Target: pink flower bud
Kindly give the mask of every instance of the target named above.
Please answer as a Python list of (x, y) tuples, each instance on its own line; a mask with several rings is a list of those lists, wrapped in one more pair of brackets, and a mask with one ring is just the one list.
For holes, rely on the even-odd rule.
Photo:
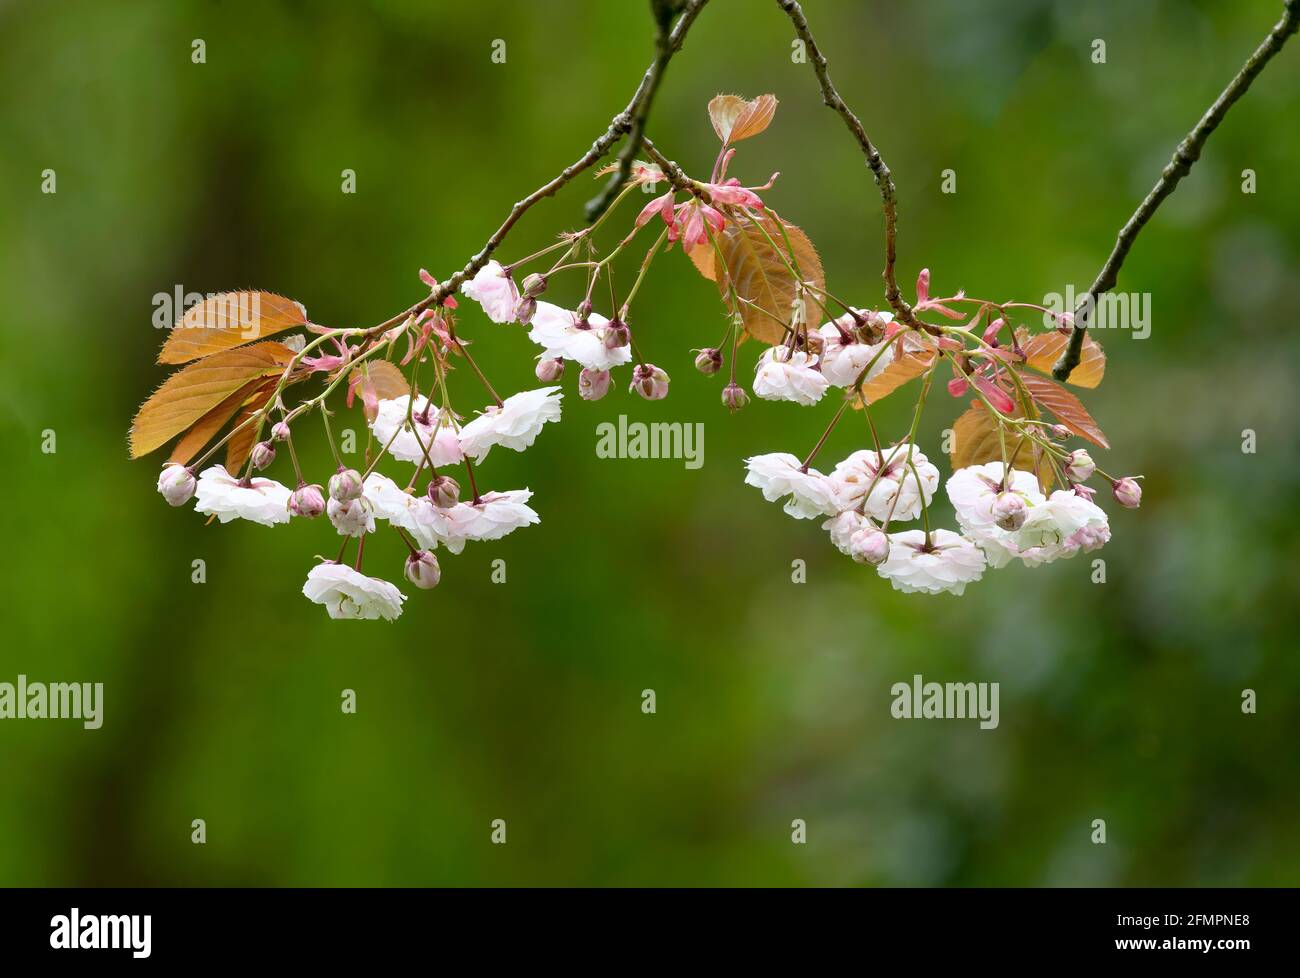
[(976, 388), (982, 392), (995, 409), (1004, 414), (1009, 415), (1015, 413), (1016, 405), (1013, 399), (1003, 390), (994, 383), (982, 377), (974, 377), (973, 382)]
[(536, 298), (546, 291), (548, 284), (546, 277), (540, 274), (534, 273), (525, 277), (522, 283), (522, 287), (524, 295), (530, 298)]
[(636, 392), (646, 400), (659, 400), (667, 397), (669, 385), (669, 377), (662, 369), (650, 364), (641, 364), (634, 369), (632, 382), (629, 388), (629, 392)]
[(627, 346), (630, 341), (630, 331), (626, 325), (618, 319), (610, 320), (606, 328), (604, 342), (606, 348), (612, 350)]
[(530, 324), (536, 311), (537, 303), (535, 298), (528, 296), (523, 296), (516, 304), (514, 310), (514, 316), (516, 320), (522, 324), (526, 325)]
[(1005, 530), (1012, 531), (1019, 530), (1024, 524), (1027, 517), (1027, 504), (1020, 494), (1012, 492), (1001, 492), (993, 503), (991, 510), (995, 524)]
[(594, 401), (603, 398), (609, 390), (611, 379), (609, 371), (584, 368), (580, 373), (578, 386), (580, 397), (585, 400)]
[(989, 324), (985, 330), (982, 337), (983, 342), (995, 348), (998, 344), (998, 336), (1000, 332), (1005, 325), (1005, 319), (999, 318)]
[(1094, 472), (1096, 467), (1088, 452), (1084, 449), (1078, 449), (1071, 453), (1067, 460), (1064, 470), (1065, 476), (1072, 482), (1085, 482)]
[(947, 389), (950, 395), (954, 397), (961, 397), (966, 393), (969, 388), (969, 382), (963, 377), (958, 376), (949, 380), (947, 384)]
[(273, 427), (271, 432), (273, 441), (278, 442), (284, 442), (288, 440), (291, 434), (289, 425), (282, 421), (276, 423)]
[(722, 355), (719, 349), (713, 348), (700, 349), (694, 362), (697, 370), (704, 374), (709, 375), (717, 373), (722, 364)]
[(535, 374), (538, 380), (545, 383), (551, 383), (558, 380), (562, 377), (565, 365), (563, 360), (558, 358), (544, 358), (539, 360), (535, 370)]
[(428, 498), (434, 505), (440, 508), (449, 508), (455, 505), (459, 500), (460, 488), (456, 480), (449, 476), (439, 475), (431, 480), (427, 489)]
[(363, 488), (362, 476), (356, 470), (340, 468), (330, 479), (328, 484), (329, 494), (331, 498), (339, 502), (347, 502), (357, 498), (362, 494)]
[(322, 488), (318, 485), (301, 485), (291, 494), (289, 502), (289, 510), (293, 515), (310, 519), (318, 517), (327, 508)]
[(748, 396), (745, 390), (732, 381), (724, 389), (722, 393), (722, 402), (732, 414), (741, 409), (748, 403)]
[(274, 461), (276, 454), (274, 447), (270, 441), (263, 441), (256, 444), (253, 449), (251, 455), (252, 463), (254, 468), (260, 471), (266, 468)]
[(157, 489), (171, 506), (176, 507), (183, 505), (194, 496), (196, 489), (196, 480), (192, 470), (177, 463), (168, 463), (163, 468), (158, 480)]
[(879, 529), (873, 526), (857, 531), (851, 536), (849, 544), (849, 554), (856, 561), (873, 565), (882, 564), (888, 557), (890, 546), (888, 537)]
[(1121, 505), (1127, 508), (1138, 508), (1141, 500), (1142, 490), (1138, 482), (1133, 477), (1125, 477), (1113, 482), (1112, 489), (1114, 497)]
[(930, 272), (928, 268), (920, 270), (916, 284), (917, 304), (922, 305), (929, 301)]
[(1064, 440), (1069, 438), (1072, 434), (1071, 430), (1063, 424), (1053, 424), (1050, 430), (1052, 437), (1058, 440)]
[(431, 589), (439, 583), (440, 577), (440, 568), (435, 556), (431, 551), (421, 550), (413, 553), (407, 558), (405, 566), (405, 577), (415, 586), (422, 589)]

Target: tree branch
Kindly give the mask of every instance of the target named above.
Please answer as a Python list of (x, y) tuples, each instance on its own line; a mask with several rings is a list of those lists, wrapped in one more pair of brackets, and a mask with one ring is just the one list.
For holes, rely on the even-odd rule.
[(896, 191), (890, 170), (867, 134), (860, 120), (845, 103), (829, 77), (827, 60), (818, 47), (799, 3), (794, 0), (777, 0), (777, 4), (789, 17), (799, 38), (803, 41), (819, 82), (824, 103), (840, 115), (858, 143), (879, 189), (885, 219), (886, 251), (886, 263), (883, 275), (886, 287), (886, 298), (902, 323), (920, 328), (926, 327), (917, 321), (908, 303), (902, 299), (896, 277), (897, 199)]
[(1114, 287), (1121, 267), (1138, 234), (1199, 158), (1204, 144), (1235, 102), (1243, 95), (1268, 62), (1300, 26), (1300, 0), (1285, 0), (1283, 16), (1191, 131), (1180, 143), (1158, 181), (1120, 231), (1115, 246), (1086, 294), (1076, 308), (1073, 328), (1068, 345), (1053, 369), (1053, 375), (1059, 380), (1065, 381), (1080, 361), (1083, 342), (1088, 323), (1098, 297)]
[(670, 30), (671, 18), (675, 10), (683, 6), (682, 0), (651, 0), (652, 11), (656, 19), (655, 56), (625, 114), (631, 118), (627, 139), (618, 156), (618, 168), (598, 195), (587, 203), (585, 210), (586, 220), (593, 222), (607, 209), (629, 179), (631, 169), (641, 145), (650, 108), (669, 60), (680, 47), (687, 31), (707, 0), (697, 0), (687, 3), (675, 30)]

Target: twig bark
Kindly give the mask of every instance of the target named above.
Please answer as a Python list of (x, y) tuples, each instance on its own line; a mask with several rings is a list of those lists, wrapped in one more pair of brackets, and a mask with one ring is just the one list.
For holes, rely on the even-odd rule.
[(1204, 144), (1235, 102), (1243, 95), (1268, 62), (1300, 26), (1300, 0), (1285, 0), (1283, 16), (1191, 131), (1179, 144), (1160, 178), (1119, 232), (1115, 246), (1086, 294), (1075, 309), (1074, 323), (1069, 342), (1053, 369), (1053, 375), (1059, 380), (1066, 380), (1080, 361), (1084, 337), (1098, 298), (1115, 286), (1120, 269), (1138, 234), (1199, 158)]
[(820, 85), (823, 102), (840, 115), (859, 145), (879, 189), (885, 221), (885, 268), (883, 273), (886, 289), (886, 298), (899, 320), (908, 325), (925, 328), (915, 317), (909, 304), (902, 298), (896, 277), (897, 195), (890, 169), (868, 136), (860, 120), (846, 104), (829, 77), (828, 62), (816, 43), (800, 4), (794, 0), (777, 0), (778, 5), (789, 17), (798, 36), (803, 42)]

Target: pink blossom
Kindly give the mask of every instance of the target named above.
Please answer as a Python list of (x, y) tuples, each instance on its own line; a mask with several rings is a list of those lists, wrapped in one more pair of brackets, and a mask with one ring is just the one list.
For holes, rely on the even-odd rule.
[(670, 191), (654, 199), (642, 209), (635, 221), (637, 227), (643, 226), (658, 213), (670, 227), (673, 223), (674, 197), (676, 192)]

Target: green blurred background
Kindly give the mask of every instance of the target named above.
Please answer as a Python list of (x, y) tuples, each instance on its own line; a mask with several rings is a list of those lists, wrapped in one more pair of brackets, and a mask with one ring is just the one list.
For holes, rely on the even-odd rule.
[[(579, 402), (570, 370), (563, 417), (524, 455), (497, 450), (481, 471), (488, 486), (533, 488), (541, 525), (443, 560), (443, 584), (411, 595), (399, 622), (332, 622), (298, 593), (313, 556), (336, 546), (328, 523), (208, 526), (193, 511), (168, 509), (153, 488), (161, 455), (129, 463), (124, 436), (135, 407), (163, 379), (151, 299), (157, 292), (268, 288), (303, 301), (317, 323), (369, 326), (420, 298), (419, 267), (444, 278), (479, 247), (513, 202), (577, 157), (625, 103), (650, 57), (650, 16), (643, 2), (0, 2), (0, 204), (7, 605), (0, 678), (106, 683), (103, 729), (52, 721), (0, 722), (0, 882), (7, 884), (1294, 885), (1300, 866), (1296, 482), (1297, 253), (1300, 249), (1300, 41), (1279, 56), (1210, 141), (1204, 158), (1140, 238), (1120, 287), (1153, 295), (1151, 338), (1109, 333), (1106, 383), (1085, 398), (1114, 444), (1102, 467), (1147, 476), (1140, 512), (1113, 506), (1106, 584), (1092, 584), (1088, 558), (989, 574), (961, 599), (899, 594), (741, 482), (748, 454), (808, 450), (835, 407), (756, 403), (732, 418), (718, 404), (719, 380), (694, 373), (690, 348), (717, 343), (724, 325), (715, 292), (676, 252), (653, 267), (634, 320), (647, 356), (673, 374), (671, 397), (651, 405), (617, 388), (601, 403)], [(937, 292), (1029, 299), (1091, 281), (1121, 225), (1180, 139), (1280, 14), (1280, 2), (809, 1), (805, 8), (839, 85), (894, 169), (901, 199), (900, 279), (930, 266)], [(731, 172), (753, 183), (783, 173), (768, 200), (817, 242), (834, 291), (879, 306), (882, 239), (877, 192), (840, 120), (822, 107), (809, 65), (791, 63), (791, 26), (772, 2), (713, 0), (668, 71), (649, 129), (663, 150), (703, 177), (717, 148), (704, 105), (717, 92), (774, 93), (782, 104), (768, 133), (743, 145)], [(891, 720), (889, 686), (917, 672), (928, 680), (1001, 682), (1001, 726)], [(596, 458), (596, 424), (622, 413), (634, 420), (703, 421), (706, 465)], [(531, 343), (462, 302), (462, 330), (500, 389), (533, 387)], [(587, 176), (527, 215), (500, 255), (516, 259), (576, 225), (597, 184)], [(936, 387), (919, 442), (930, 454), (961, 406)], [(367, 554), (370, 573), (398, 577), (403, 547), (381, 536)], [(323, 475), (328, 451), (314, 421), (299, 437), (306, 463)], [(902, 434), (911, 399), (899, 393), (880, 412), (890, 436)], [(832, 435), (829, 461), (863, 445), (860, 424)], [(453, 388), (466, 408), (482, 400), (467, 370)], [(358, 691), (358, 715), (340, 713), (342, 689)], [(508, 845), (489, 844), (495, 818), (508, 821)], [(1241, 714), (1242, 689), (1258, 691), (1258, 715)], [(207, 820), (207, 845), (190, 844), (193, 818)], [(558, 282), (551, 297), (576, 302), (579, 284)], [(808, 844), (790, 844), (794, 818), (807, 820)], [(1107, 820), (1107, 845), (1089, 842), (1094, 818)], [(490, 583), (493, 558), (507, 560), (508, 583)], [(602, 239), (611, 244), (635, 213), (630, 206)], [(791, 583), (791, 560), (807, 560), (807, 584)], [(939, 192), (944, 168), (957, 171), (957, 194)], [(1242, 429), (1257, 431), (1258, 453), (1242, 454)], [(339, 192), (343, 169), (356, 170), (357, 193)], [(57, 194), (40, 193), (44, 169), (57, 171)], [(645, 688), (657, 691), (657, 715), (640, 712)], [(1257, 172), (1258, 193), (1240, 192), (1245, 168)], [(1106, 64), (1091, 63), (1093, 39), (1106, 40)], [(190, 583), (196, 558), (207, 562), (207, 584)], [(191, 63), (193, 39), (206, 41), (206, 64)]]

